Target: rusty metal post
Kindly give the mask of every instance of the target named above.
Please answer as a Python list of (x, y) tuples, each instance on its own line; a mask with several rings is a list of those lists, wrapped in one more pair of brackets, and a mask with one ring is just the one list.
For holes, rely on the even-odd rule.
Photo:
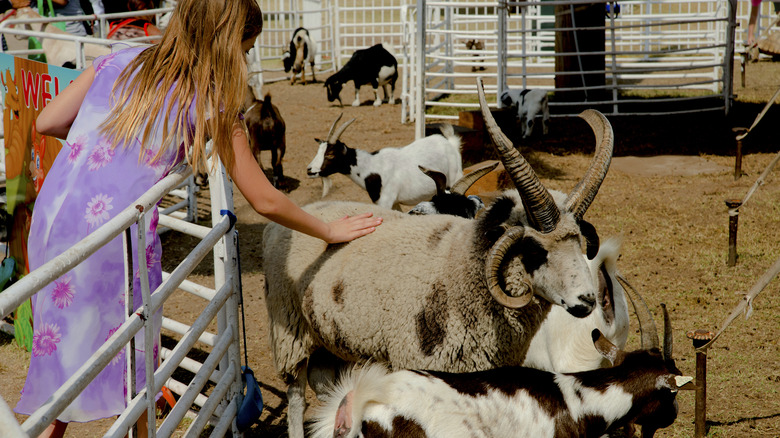
[(702, 438), (706, 437), (706, 372), (707, 362), (706, 351), (697, 349), (706, 344), (715, 335), (711, 331), (703, 330), (695, 330), (687, 333), (687, 337), (692, 340), (694, 349), (696, 350), (696, 381), (695, 416), (695, 432), (694, 436), (697, 438)]
[(734, 180), (736, 181), (741, 177), (742, 173), (742, 140), (743, 136), (748, 130), (742, 127), (735, 127), (731, 129), (736, 135), (736, 148), (735, 157)]
[(741, 200), (735, 199), (729, 199), (725, 201), (728, 208), (729, 220), (729, 249), (727, 262), (727, 266), (732, 267), (736, 265), (737, 255), (736, 244), (737, 246), (738, 217), (739, 211), (738, 209), (741, 205)]

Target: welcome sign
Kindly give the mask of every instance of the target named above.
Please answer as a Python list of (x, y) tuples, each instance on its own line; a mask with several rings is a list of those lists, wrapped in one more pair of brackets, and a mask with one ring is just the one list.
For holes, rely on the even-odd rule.
[[(8, 255), (16, 261), (17, 277), (29, 273), (27, 263), (27, 241), (35, 199), (57, 154), (63, 146), (60, 140), (38, 134), (35, 127), (35, 120), (45, 106), (82, 72), (68, 69), (0, 53), (0, 77), (2, 96), (2, 117), (4, 137), (7, 204), (6, 209), (10, 219), (8, 225)], [(14, 321), (17, 342), (30, 350), (32, 338), (31, 314), (29, 301), (15, 312)]]

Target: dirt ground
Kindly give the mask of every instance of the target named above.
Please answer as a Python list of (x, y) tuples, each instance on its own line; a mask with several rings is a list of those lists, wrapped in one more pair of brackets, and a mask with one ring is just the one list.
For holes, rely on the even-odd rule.
[[(695, 329), (717, 329), (745, 293), (780, 256), (780, 186), (776, 169), (740, 211), (738, 250), (740, 259), (735, 267), (726, 267), (728, 247), (728, 217), (724, 200), (743, 197), (779, 150), (775, 128), (780, 114), (774, 107), (743, 143), (743, 177), (734, 181), (735, 143), (732, 127), (750, 125), (780, 81), (774, 82), (755, 103), (738, 102), (729, 116), (706, 114), (668, 117), (610, 118), (616, 137), (614, 164), (586, 216), (603, 238), (620, 235), (623, 241), (619, 270), (641, 292), (661, 324), (659, 303), (667, 304), (673, 320), (677, 365), (685, 374), (695, 375), (695, 355), (685, 332)], [(738, 318), (708, 353), (708, 432), (713, 437), (780, 437), (780, 304), (776, 279), (755, 299), (751, 319)], [(414, 140), (413, 125), (401, 125), (399, 105), (372, 107), (369, 89), (362, 90), (363, 106), (339, 108), (328, 103), (321, 83), (291, 86), (287, 81), (266, 85), (287, 124), (287, 149), (283, 189), (300, 206), (320, 199), (321, 182), (306, 177), (306, 166), (316, 150), (315, 138), (325, 138), (334, 119), (343, 111), (345, 120), (356, 116), (357, 120), (341, 137), (347, 145), (372, 151), (388, 146), (402, 146)], [(261, 236), (267, 221), (252, 210), (240, 193), (234, 194), (238, 222), (249, 363), (261, 383), (265, 406), (261, 421), (246, 436), (286, 437), (286, 388), (275, 371), (268, 343), (268, 330), (263, 294)], [(588, 167), (594, 141), (586, 125), (578, 119), (553, 118), (550, 135), (517, 144), (550, 189), (570, 190)], [(0, 394), (12, 407), (17, 401), (29, 356), (15, 347), (7, 336), (0, 336)], [(694, 397), (692, 391), (679, 394), (680, 412), (676, 423), (656, 435), (663, 437), (693, 437)], [(172, 232), (164, 235), (164, 269), (171, 270), (196, 243)], [(345, 176), (336, 175), (327, 199), (370, 202), (367, 194)], [(178, 294), (164, 311), (184, 322), (194, 320), (203, 305)], [(68, 436), (96, 436), (108, 426), (101, 423), (71, 426)], [(197, 269), (195, 280), (207, 284), (214, 271), (208, 261)], [(638, 348), (636, 321), (633, 314), (629, 349)], [(204, 209), (199, 219), (209, 220)], [(263, 155), (267, 166), (271, 155)], [(671, 155), (660, 160), (655, 155)]]

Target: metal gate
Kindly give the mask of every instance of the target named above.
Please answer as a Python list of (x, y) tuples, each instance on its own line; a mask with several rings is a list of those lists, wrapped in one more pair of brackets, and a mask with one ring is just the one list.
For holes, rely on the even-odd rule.
[[(607, 115), (650, 114), (701, 111), (728, 111), (732, 92), (732, 77), (736, 20), (736, 1), (603, 2), (595, 3), (589, 0), (512, 1), (484, 2), (419, 0), (407, 28), (412, 34), (406, 40), (415, 41), (409, 67), (405, 72), (410, 105), (408, 118), (416, 122), (416, 136), (424, 136), (425, 122), (432, 120), (457, 119), (460, 111), (477, 109), (475, 79), (480, 76), (485, 78), (486, 90), (497, 97), (506, 88), (536, 88), (551, 90), (550, 106), (554, 116), (576, 115), (584, 105), (598, 108)], [(577, 22), (577, 10), (598, 7), (604, 16), (603, 23), (589, 26)], [(604, 35), (596, 50), (579, 50), (594, 35)], [(556, 32), (558, 37), (569, 36), (570, 46), (556, 48)], [(469, 49), (464, 44), (470, 40), (480, 40), (484, 46), (477, 50)], [(600, 59), (601, 66), (594, 68), (582, 62), (587, 57)], [(570, 59), (574, 69), (562, 70), (555, 65)], [(571, 19), (566, 25), (556, 24), (556, 15)], [(594, 84), (585, 79), (596, 75), (602, 79)], [(578, 95), (575, 99), (560, 98), (568, 93)], [(665, 104), (656, 108), (651, 103)]]
[[(135, 261), (126, 250), (127, 282), (132, 285), (133, 265), (141, 269), (143, 307), (129, 310), (126, 320), (86, 363), (55, 392), (52, 398), (19, 426), (5, 401), (0, 398), (0, 428), (7, 437), (37, 436), (49, 425), (104, 367), (124, 350), (129, 371), (136, 350), (132, 346), (137, 333), (143, 331), (146, 345), (152, 345), (152, 317), (177, 288), (205, 300), (203, 310), (190, 326), (163, 315), (162, 327), (181, 336), (175, 347), (161, 352), (162, 364), (154, 372), (153, 355), (146, 355), (146, 387), (139, 390), (137, 394), (128, 394), (128, 407), (104, 434), (111, 437), (124, 437), (142, 414), (148, 416), (149, 436), (171, 436), (184, 417), (197, 411), (192, 422), (185, 432), (185, 436), (197, 436), (210, 422), (214, 427), (211, 436), (222, 436), (229, 430), (238, 435), (234, 420), (242, 399), (238, 312), (239, 298), (237, 260), (237, 235), (233, 228), (234, 221), (231, 184), (221, 163), (209, 177), (211, 199), (212, 227), (193, 224), (169, 215), (160, 215), (159, 226), (198, 237), (201, 241), (171, 273), (163, 273), (163, 283), (152, 293), (145, 279), (146, 253), (140, 250)], [(5, 317), (44, 286), (67, 272), (107, 243), (122, 235), (127, 248), (131, 248), (130, 227), (135, 223), (142, 230), (148, 214), (165, 195), (185, 181), (191, 174), (191, 169), (182, 167), (159, 182), (146, 193), (100, 228), (60, 255), (26, 276), (0, 294), (0, 315)], [(179, 399), (157, 429), (155, 420), (155, 396), (163, 386), (181, 394)], [(188, 281), (187, 277), (209, 252), (214, 252), (214, 288)], [(197, 341), (211, 349), (207, 358), (201, 363), (186, 357)], [(170, 378), (179, 366), (195, 374), (187, 385)], [(217, 333), (210, 333), (205, 330), (216, 317)], [(214, 385), (207, 396), (200, 391), (210, 380)], [(138, 233), (138, 247), (144, 248), (145, 233)], [(126, 302), (132, 302), (132, 297), (126, 297)]]

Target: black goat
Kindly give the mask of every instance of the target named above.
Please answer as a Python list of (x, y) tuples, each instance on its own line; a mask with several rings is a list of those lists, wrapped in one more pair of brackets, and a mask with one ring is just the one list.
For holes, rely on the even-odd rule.
[(397, 59), (381, 44), (377, 44), (369, 48), (356, 51), (349, 60), (341, 69), (326, 80), (325, 84), (329, 103), (338, 100), (340, 105), (343, 105), (340, 96), (343, 84), (349, 81), (353, 81), (355, 88), (355, 99), (351, 106), (360, 106), (359, 90), (362, 85), (371, 84), (374, 90), (375, 96), (374, 106), (379, 106), (383, 103), (379, 97), (378, 86), (383, 85), (385, 99), (391, 104), (395, 103), (394, 96), (395, 86), (398, 76)]

